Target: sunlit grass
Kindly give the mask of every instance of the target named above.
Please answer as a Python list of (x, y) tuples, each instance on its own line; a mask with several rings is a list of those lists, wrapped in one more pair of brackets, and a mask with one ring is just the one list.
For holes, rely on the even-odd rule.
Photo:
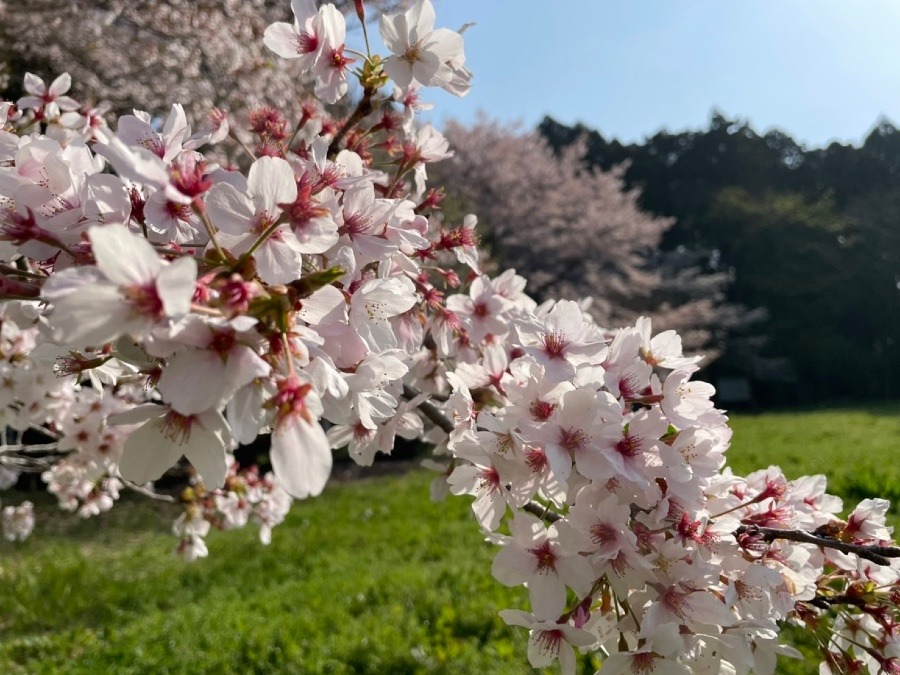
[(435, 505), (426, 499), (430, 473), (415, 472), (403, 477), (332, 486), (321, 498), (296, 504), (286, 523), (276, 529), (271, 547), (259, 546), (251, 529), (210, 535), (210, 558), (188, 565), (170, 555), (174, 541), (159, 506), (134, 501), (119, 506), (102, 519), (81, 523), (59, 520), (20, 547), (4, 546), (0, 576), (0, 672), (151, 672), (196, 673), (295, 672), (299, 673), (528, 672), (522, 639), (496, 616), (497, 608), (520, 606), (521, 594), (498, 585), (490, 576), (492, 553), (471, 520), (465, 499)]

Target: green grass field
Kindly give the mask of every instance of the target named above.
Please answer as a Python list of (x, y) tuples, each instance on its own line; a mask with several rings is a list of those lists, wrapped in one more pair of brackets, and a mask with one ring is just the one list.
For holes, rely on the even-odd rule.
[[(524, 606), (523, 591), (501, 587), (489, 574), (494, 549), (482, 541), (470, 516), (468, 498), (433, 504), (426, 499), (430, 474), (417, 471), (401, 476), (330, 485), (323, 497), (296, 504), (287, 522), (275, 530), (271, 547), (258, 546), (253, 529), (209, 535), (210, 558), (189, 565), (172, 556), (171, 507), (131, 497), (107, 515), (85, 522), (60, 514), (43, 501), (35, 537), (21, 545), (0, 544), (0, 673), (528, 673), (525, 631), (508, 629), (496, 615), (498, 608)], [(817, 471), (829, 475), (837, 489), (854, 500), (867, 496), (897, 496), (900, 484), (896, 459), (900, 450), (900, 405), (855, 410), (735, 416), (731, 461), (738, 472), (780, 463), (790, 478)], [(815, 673), (813, 664), (785, 663), (780, 673)]]

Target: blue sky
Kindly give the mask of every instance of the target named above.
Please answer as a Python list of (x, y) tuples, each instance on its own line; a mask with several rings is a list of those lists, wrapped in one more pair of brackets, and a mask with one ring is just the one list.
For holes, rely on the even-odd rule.
[(832, 140), (859, 143), (881, 114), (900, 123), (900, 3), (896, 0), (762, 0), (712, 2), (708, 0), (434, 0), (438, 27), (458, 28), (470, 20), (477, 24), (465, 34), (467, 65), (475, 74), (472, 92), (461, 100), (429, 88), (422, 97), (437, 104), (431, 118), (437, 124), (448, 117), (472, 122), (480, 109), (493, 118), (533, 126), (546, 114), (566, 123), (579, 122), (624, 141), (638, 141), (662, 128), (674, 131), (705, 126), (714, 107), (728, 116), (748, 119), (757, 130), (781, 128), (806, 145), (821, 146)]

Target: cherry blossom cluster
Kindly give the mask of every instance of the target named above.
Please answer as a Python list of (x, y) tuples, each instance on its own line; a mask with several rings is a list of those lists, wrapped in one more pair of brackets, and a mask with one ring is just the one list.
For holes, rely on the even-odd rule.
[(26, 500), (15, 506), (6, 506), (0, 513), (0, 530), (2, 530), (3, 536), (7, 541), (23, 541), (31, 535), (35, 525), (34, 510), (32, 502)]
[(180, 500), (184, 506), (184, 511), (173, 524), (173, 532), (180, 540), (175, 552), (190, 561), (209, 555), (204, 539), (211, 527), (226, 530), (242, 528), (251, 522), (258, 524), (260, 543), (267, 545), (271, 542), (272, 528), (281, 523), (289, 512), (293, 499), (280, 485), (271, 472), (261, 476), (257, 466), (242, 468), (235, 462), (231, 462), (223, 488), (208, 491), (202, 481), (195, 477), (193, 484), (182, 492)]
[[(427, 166), (452, 155), (446, 139), (430, 125), (418, 125), (419, 87), (436, 86), (462, 96), (470, 85), (460, 33), (437, 27), (431, 2), (416, 0), (407, 11), (380, 17), (387, 57), (348, 48), (343, 16), (332, 5), (293, 0), (294, 22), (270, 25), (264, 41), (275, 54), (296, 60), (315, 80), (316, 96), (295, 120), (274, 108), (256, 109), (245, 122), (252, 144), (232, 132), (233, 119), (215, 109), (196, 133), (179, 104), (162, 120), (138, 110), (110, 125), (66, 96), (70, 81), (63, 75), (49, 85), (30, 75), (25, 98), (0, 105), (0, 295), (0, 359), (5, 435), (0, 465), (41, 470), (62, 508), (90, 517), (111, 507), (123, 487), (175, 502), (149, 485), (174, 466), (187, 464), (191, 475), (174, 528), (180, 555), (191, 560), (207, 556), (206, 533), (258, 522), (263, 544), (296, 499), (320, 495), (331, 473), (333, 449), (345, 447), (360, 466), (391, 452), (397, 436), (431, 441), (441, 473), (431, 492), (474, 496), (473, 511), (485, 538), (499, 548), (491, 570), (499, 583), (527, 588), (531, 609), (502, 611), (506, 623), (529, 629), (529, 661), (538, 668), (558, 660), (564, 672), (575, 672), (575, 649), (604, 658), (603, 673), (774, 672), (777, 654), (797, 655), (778, 641), (783, 622), (803, 623), (821, 636), (825, 672), (892, 672), (900, 667), (899, 556), (884, 521), (888, 502), (867, 499), (841, 521), (841, 501), (827, 494), (821, 475), (789, 482), (775, 467), (740, 478), (724, 465), (731, 432), (708, 384), (691, 379), (699, 367), (672, 330), (653, 336), (649, 319), (615, 331), (600, 326), (574, 301), (535, 303), (525, 292), (526, 280), (510, 269), (492, 278), (483, 272), (474, 215), (450, 224), (440, 214), (441, 192), (427, 186)], [(271, 437), (271, 475), (233, 464), (231, 451), (264, 433)], [(34, 524), (30, 505), (4, 511), (4, 533), (20, 540)], [(352, 76), (363, 89), (353, 112), (335, 119), (322, 106), (346, 98)], [(44, 433), (48, 441), (29, 445), (24, 433)]]
[[(813, 630), (827, 624), (822, 612), (833, 608), (838, 636), (863, 623), (867, 630), (821, 645), (834, 672), (846, 672), (843, 663), (866, 663), (874, 673), (896, 664), (898, 617), (898, 548), (885, 548), (895, 559), (856, 556), (860, 549), (888, 547), (891, 532), (883, 525), (888, 502), (869, 499), (840, 522), (841, 500), (826, 494), (823, 475), (788, 482), (777, 467), (738, 478), (723, 464), (731, 434), (724, 415), (711, 404), (712, 386), (690, 380), (698, 359), (683, 356), (679, 337), (671, 330), (653, 337), (647, 320), (609, 334), (595, 326), (575, 302), (559, 301), (532, 310), (506, 288), (480, 277), (468, 294), (447, 297), (465, 340), (438, 344), (457, 365), (446, 377), (452, 390), (443, 412), (448, 433), (447, 450), (457, 463), (447, 479), (450, 493), (473, 495), (473, 512), (489, 540), (500, 546), (492, 572), (503, 585), (528, 587), (532, 611), (505, 610), (501, 615), (508, 623), (529, 628), (531, 665), (545, 667), (558, 658), (564, 672), (575, 672), (574, 647), (608, 654), (604, 667), (614, 673), (675, 672), (774, 672), (777, 654), (800, 656), (777, 641), (779, 621), (805, 622)], [(813, 534), (785, 539), (796, 531)]]

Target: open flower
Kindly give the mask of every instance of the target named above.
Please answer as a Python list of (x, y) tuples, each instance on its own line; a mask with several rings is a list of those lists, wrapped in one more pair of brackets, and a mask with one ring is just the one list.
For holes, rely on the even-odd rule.
[(146, 404), (110, 418), (114, 424), (141, 424), (126, 440), (119, 466), (119, 471), (124, 479), (140, 484), (160, 478), (164, 472), (176, 464), (182, 456), (189, 460), (208, 488), (222, 487), (227, 473), (226, 449), (231, 446), (232, 440), (229, 428), (221, 413), (209, 410), (196, 415), (183, 415), (165, 406)]
[(541, 619), (555, 620), (562, 614), (566, 603), (566, 586), (572, 588), (580, 598), (586, 596), (590, 590), (594, 577), (590, 563), (577, 553), (581, 538), (568, 528), (559, 530), (555, 524), (547, 528), (537, 517), (520, 511), (510, 523), (511, 537), (507, 538), (506, 546), (495, 557), (492, 568), (493, 576), (506, 586), (515, 586), (527, 582), (532, 608), (535, 616)]
[(71, 78), (68, 73), (64, 73), (56, 78), (48, 87), (41, 78), (31, 73), (25, 73), (24, 87), (28, 95), (19, 99), (16, 106), (21, 110), (34, 109), (37, 116), (42, 119), (54, 119), (60, 116), (61, 111), (73, 111), (79, 108), (78, 102), (65, 94), (71, 86)]
[(305, 71), (310, 69), (314, 66), (322, 51), (322, 29), (321, 22), (316, 21), (318, 13), (314, 0), (291, 0), (291, 5), (294, 16), (294, 23), (278, 22), (272, 24), (266, 29), (263, 40), (266, 46), (281, 57), (291, 59), (299, 59), (301, 69)]
[(88, 233), (97, 267), (76, 267), (54, 274), (44, 285), (42, 298), (54, 305), (50, 323), (53, 338), (61, 344), (103, 344), (126, 334), (138, 339), (147, 335), (153, 327), (173, 318), (187, 314), (195, 288), (197, 270), (195, 261), (189, 257), (182, 257), (170, 264), (162, 260), (146, 240), (133, 234), (125, 226), (114, 224), (90, 228)]
[(318, 421), (323, 411), (321, 402), (310, 383), (303, 382), (298, 376), (292, 375), (279, 381), (278, 391), (270, 403), (276, 412), (270, 457), (275, 474), (279, 482), (291, 496), (301, 499), (320, 494), (330, 476), (332, 461), (330, 443)]
[(280, 204), (289, 204), (297, 198), (297, 187), (293, 171), (286, 160), (275, 157), (261, 157), (254, 162), (249, 171), (245, 189), (239, 189), (229, 183), (218, 183), (211, 188), (206, 199), (206, 206), (210, 217), (215, 226), (229, 237), (223, 239), (223, 243), (236, 255), (246, 253), (264, 233), (266, 238), (254, 253), (260, 278), (267, 283), (284, 283), (299, 277), (302, 259), (302, 246), (289, 226), (278, 222), (282, 215)]
[(381, 16), (380, 31), (385, 44), (393, 55), (385, 60), (384, 69), (396, 84), (405, 89), (416, 83), (426, 86), (439, 86), (457, 95), (464, 95), (468, 87), (460, 85), (464, 69), (463, 41), (460, 34), (448, 29), (434, 29), (435, 13), (430, 0), (417, 0), (406, 12)]

